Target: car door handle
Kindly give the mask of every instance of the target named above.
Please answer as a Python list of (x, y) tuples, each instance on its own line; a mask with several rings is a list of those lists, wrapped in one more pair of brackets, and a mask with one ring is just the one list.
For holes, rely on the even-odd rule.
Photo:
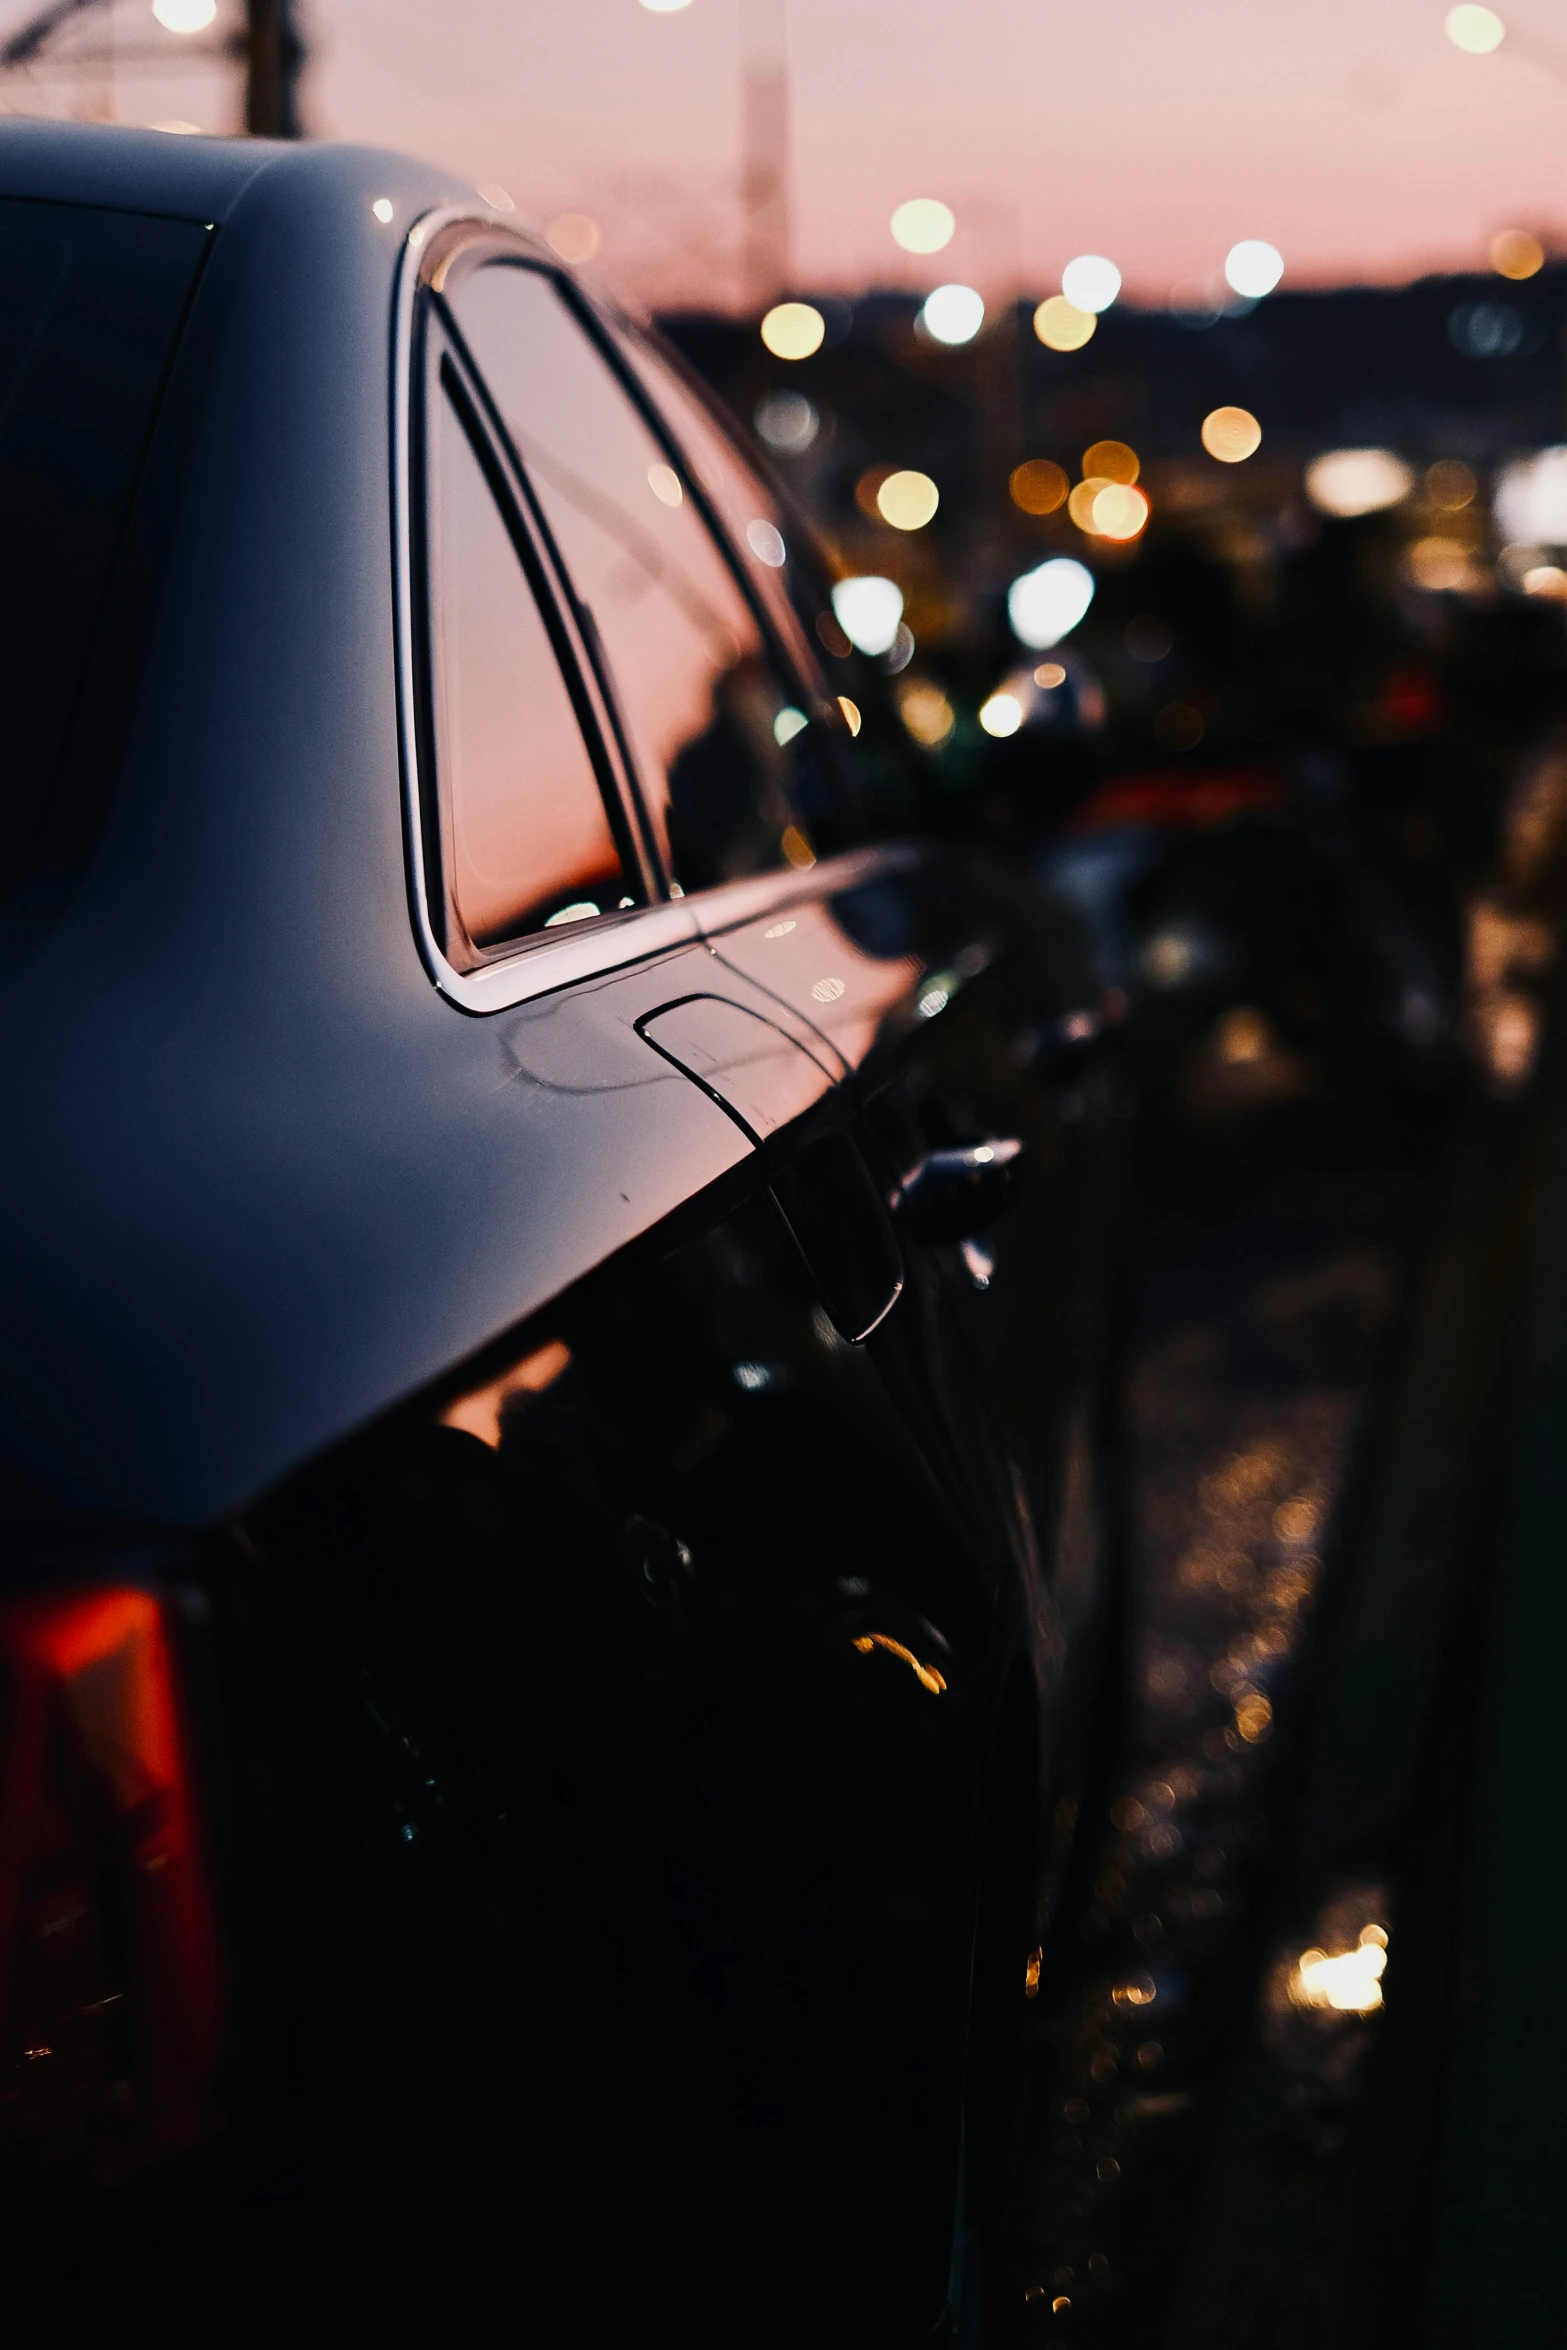
[(911, 1240), (931, 1245), (966, 1241), (999, 1219), (1015, 1199), (1023, 1168), (1026, 1147), (1018, 1138), (994, 1138), (973, 1146), (933, 1150), (905, 1175), (891, 1203), (900, 1230)]

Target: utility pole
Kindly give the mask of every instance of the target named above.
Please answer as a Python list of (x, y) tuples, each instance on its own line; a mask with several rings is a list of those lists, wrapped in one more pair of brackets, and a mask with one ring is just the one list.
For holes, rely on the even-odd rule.
[(786, 0), (741, 0), (741, 178), (744, 298), (756, 310), (768, 308), (787, 288), (789, 277), (788, 82), (786, 40)]
[(246, 79), (245, 128), (252, 135), (296, 139), (303, 136), (298, 100), (299, 84), (306, 56), (305, 44), (297, 28), (293, 0), (247, 0), (243, 56)]

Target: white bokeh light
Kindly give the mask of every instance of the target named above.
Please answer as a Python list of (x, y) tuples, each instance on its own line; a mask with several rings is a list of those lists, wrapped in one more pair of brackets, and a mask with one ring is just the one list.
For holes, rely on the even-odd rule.
[(1306, 469), (1305, 486), (1309, 500), (1321, 511), (1345, 519), (1384, 510), (1397, 504), (1410, 494), (1415, 482), (1411, 468), (1391, 450), (1373, 447), (1331, 450), (1314, 459)]
[(1098, 314), (1108, 309), (1117, 299), (1122, 287), (1121, 273), (1113, 262), (1100, 255), (1082, 255), (1069, 262), (1062, 274), (1061, 291), (1078, 310)]
[(1448, 39), (1460, 50), (1476, 55), (1489, 54), (1499, 47), (1506, 37), (1506, 27), (1499, 15), (1489, 7), (1476, 5), (1459, 5), (1448, 10), (1444, 26)]
[(152, 0), (152, 14), (165, 29), (178, 34), (187, 35), (202, 31), (212, 24), (217, 14), (216, 0)]
[(1567, 447), (1550, 447), (1506, 465), (1498, 475), (1494, 501), (1496, 521), (1505, 540), (1516, 544), (1555, 547), (1567, 545)]
[(1015, 636), (1032, 650), (1043, 651), (1053, 647), (1075, 628), (1089, 610), (1095, 591), (1094, 576), (1085, 565), (1068, 556), (1051, 558), (1013, 581), (1008, 593), (1008, 616)]
[(1234, 244), (1227, 254), (1224, 267), (1226, 281), (1235, 293), (1249, 299), (1260, 299), (1271, 293), (1280, 282), (1284, 273), (1284, 260), (1277, 248), (1263, 240), (1247, 239)]
[(948, 346), (959, 346), (973, 340), (983, 323), (985, 314), (983, 298), (976, 290), (965, 285), (953, 283), (938, 287), (927, 297), (920, 315), (926, 331), (936, 340)]
[(917, 254), (929, 254), (943, 249), (952, 239), (956, 226), (955, 215), (945, 203), (933, 198), (915, 198), (900, 204), (891, 216), (890, 227), (895, 242), (906, 251)]
[(887, 653), (895, 643), (902, 618), (904, 598), (901, 590), (893, 580), (875, 574), (843, 578), (832, 587), (831, 598), (834, 614), (845, 635), (859, 651), (873, 658)]

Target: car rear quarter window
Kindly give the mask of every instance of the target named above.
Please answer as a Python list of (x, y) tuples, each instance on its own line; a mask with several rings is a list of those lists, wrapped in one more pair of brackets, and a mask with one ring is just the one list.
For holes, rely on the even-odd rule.
[(794, 523), (700, 397), (663, 353), (644, 338), (611, 328), (620, 356), (664, 415), (745, 564), (752, 593), (758, 598), (790, 661), (820, 697), (826, 690), (815, 652), (805, 634), (795, 605), (798, 598), (814, 611), (824, 608), (825, 596), (797, 542)]
[(776, 661), (728, 555), (707, 525), (681, 468), (607, 361), (552, 273), (520, 260), (490, 262), (457, 279), (449, 294), (456, 321), (502, 417), (600, 649), (651, 818), (676, 881), (687, 890), (812, 858), (812, 797), (823, 756), (821, 718), (812, 718), (801, 683)]
[(34, 852), (84, 684), (140, 469), (178, 337), (212, 234), (203, 224), (72, 205), (0, 199), (0, 537), (4, 622), (0, 629), (0, 695), (5, 733), (0, 802), (0, 888), (16, 878)]
[(479, 950), (551, 926), (609, 912), (627, 900), (628, 886), (589, 750), (516, 540), (481, 462), (482, 436), (441, 386), (430, 438), (431, 656), (442, 807), (442, 845), (450, 904), (467, 942)]

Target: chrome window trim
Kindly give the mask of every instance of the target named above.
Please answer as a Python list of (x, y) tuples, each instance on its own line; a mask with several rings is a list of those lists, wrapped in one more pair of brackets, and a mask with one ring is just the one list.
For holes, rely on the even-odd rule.
[(406, 860), (411, 910), (420, 954), (438, 991), (465, 1013), (488, 1014), (703, 940), (802, 900), (857, 886), (879, 874), (906, 869), (917, 853), (903, 845), (849, 851), (804, 870), (786, 868), (523, 939), (492, 961), (462, 972), (443, 953), (431, 914), (422, 821), (415, 681), (412, 498), (413, 332), (423, 250), (432, 237), (463, 223), (513, 240), (522, 255), (558, 271), (559, 258), (502, 216), (467, 205), (450, 205), (428, 211), (411, 225), (403, 242), (395, 288), (391, 360), (392, 505), (394, 645)]

